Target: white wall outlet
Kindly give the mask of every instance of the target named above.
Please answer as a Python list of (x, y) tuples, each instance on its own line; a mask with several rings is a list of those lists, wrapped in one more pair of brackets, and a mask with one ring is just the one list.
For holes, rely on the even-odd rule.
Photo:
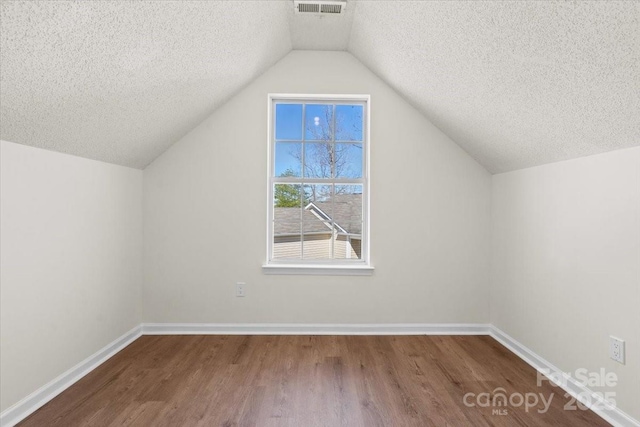
[(236, 285), (236, 297), (245, 297), (246, 295), (246, 291), (245, 286), (246, 288), (246, 283), (242, 282), (237, 282)]
[(625, 356), (625, 348), (624, 341), (620, 339), (610, 335), (610, 344), (609, 346), (610, 358), (620, 363), (624, 364)]

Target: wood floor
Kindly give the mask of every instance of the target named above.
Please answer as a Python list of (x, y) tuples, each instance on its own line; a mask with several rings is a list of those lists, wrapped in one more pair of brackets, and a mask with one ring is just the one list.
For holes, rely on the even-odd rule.
[[(26, 419), (20, 426), (276, 426), (506, 426), (598, 426), (607, 424), (591, 411), (562, 409), (568, 401), (561, 389), (548, 385), (536, 386), (536, 371), (489, 336), (143, 336)], [(549, 410), (542, 414), (543, 403), (526, 411), (524, 406), (511, 405), (499, 407), (471, 407), (463, 404), (466, 393), (492, 393), (501, 386), (508, 397), (513, 393), (542, 393), (547, 400), (553, 395)], [(477, 401), (469, 394), (466, 401), (471, 404)], [(493, 410), (507, 411), (502, 416)]]

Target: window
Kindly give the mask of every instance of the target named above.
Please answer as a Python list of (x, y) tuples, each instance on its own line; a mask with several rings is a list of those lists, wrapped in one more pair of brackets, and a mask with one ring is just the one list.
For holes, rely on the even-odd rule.
[(372, 269), (369, 265), (368, 217), (369, 95), (332, 96), (269, 95), (269, 103), (268, 252), (265, 271), (285, 273), (314, 273), (361, 274)]

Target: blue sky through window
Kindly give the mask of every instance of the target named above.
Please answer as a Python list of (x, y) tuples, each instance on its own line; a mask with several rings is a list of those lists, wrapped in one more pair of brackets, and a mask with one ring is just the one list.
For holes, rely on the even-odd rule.
[(314, 140), (328, 141), (332, 139), (333, 113), (333, 105), (319, 104), (307, 104), (305, 114), (305, 137), (307, 141)]
[(275, 176), (282, 176), (285, 174), (288, 176), (300, 177), (302, 166), (301, 162), (302, 156), (302, 143), (286, 142), (276, 142), (275, 151)]
[(362, 141), (363, 133), (363, 105), (336, 105), (336, 141)]
[[(276, 176), (281, 176), (289, 171), (293, 172), (292, 176), (300, 177), (302, 173), (302, 136), (304, 131), (306, 141), (332, 141), (335, 134), (335, 141), (363, 141), (363, 106), (346, 104), (307, 104), (304, 109), (306, 114), (303, 121), (303, 105), (278, 103), (275, 107), (275, 133), (276, 141), (288, 140), (300, 142), (276, 142), (275, 147), (274, 171)], [(336, 143), (335, 148), (342, 156), (341, 166), (334, 171), (335, 178), (362, 178), (363, 154), (363, 144), (346, 144)], [(312, 158), (311, 153), (320, 146), (316, 142), (314, 146), (309, 146), (305, 160), (307, 173), (320, 160)], [(333, 128), (335, 115), (335, 132)]]
[(276, 127), (275, 132), (276, 136), (276, 140), (302, 140), (302, 104), (276, 104)]

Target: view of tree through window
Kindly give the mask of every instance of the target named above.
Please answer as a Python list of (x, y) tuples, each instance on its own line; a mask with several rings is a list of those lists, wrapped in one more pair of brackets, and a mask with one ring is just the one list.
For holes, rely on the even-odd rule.
[(297, 102), (275, 101), (273, 106), (272, 187), (273, 205), (272, 218), (271, 259), (301, 260), (362, 259), (363, 202), (365, 154), (365, 102)]

